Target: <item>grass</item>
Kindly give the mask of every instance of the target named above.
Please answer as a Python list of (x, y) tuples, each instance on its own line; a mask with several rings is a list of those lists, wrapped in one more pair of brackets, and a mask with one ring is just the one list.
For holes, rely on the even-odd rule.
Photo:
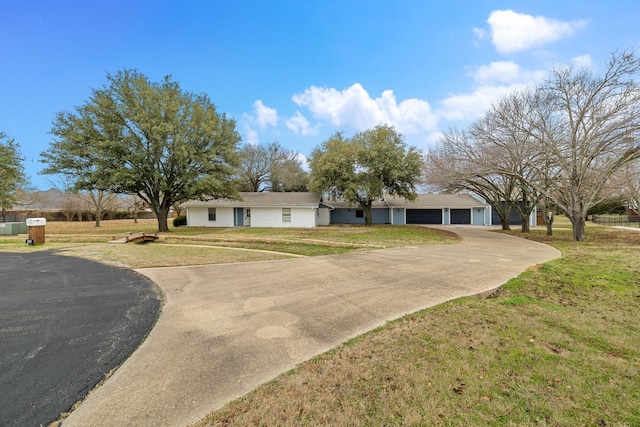
[(640, 233), (595, 227), (588, 227), (587, 242), (573, 243), (571, 230), (557, 230), (551, 238), (536, 230), (526, 237), (553, 245), (563, 252), (562, 258), (531, 269), (509, 282), (489, 299), (463, 298), (405, 317), (350, 341), (326, 354), (320, 355), (211, 414), (195, 426), (465, 426), (469, 425), (524, 426), (639, 426), (640, 420)]
[(296, 256), (315, 256), (411, 245), (415, 246), (448, 243), (460, 241), (453, 233), (422, 227), (374, 226), (335, 226), (306, 229), (216, 228), (200, 227), (170, 227), (170, 233), (159, 233), (160, 242), (117, 244), (107, 243), (116, 235), (131, 232), (155, 233), (158, 223), (154, 220), (139, 220), (137, 224), (130, 220), (101, 221), (101, 227), (95, 227), (93, 222), (49, 222), (46, 226), (46, 240), (44, 245), (24, 246), (26, 236), (0, 236), (0, 251), (30, 252), (37, 250), (53, 250), (66, 255), (80, 256), (119, 266), (135, 268), (243, 262), (280, 259)]

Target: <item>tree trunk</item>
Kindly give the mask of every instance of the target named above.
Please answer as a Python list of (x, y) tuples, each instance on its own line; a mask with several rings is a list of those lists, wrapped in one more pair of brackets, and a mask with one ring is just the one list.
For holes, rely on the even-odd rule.
[(511, 206), (505, 202), (496, 201), (496, 202), (490, 204), (499, 216), (501, 223), (502, 230), (507, 230), (505, 231), (511, 230), (509, 222), (509, 219), (511, 211)]
[(370, 201), (368, 204), (364, 204), (364, 203), (361, 205), (363, 209), (364, 213), (365, 221), (365, 226), (371, 226), (372, 224), (372, 205)]
[(585, 217), (581, 214), (573, 215), (569, 218), (572, 223), (573, 233), (573, 241), (586, 241), (585, 228)]
[(523, 189), (522, 194), (523, 192), (522, 200), (514, 204), (514, 208), (518, 214), (520, 218), (521, 222), (521, 232), (526, 233), (530, 233), (530, 218), (533, 211), (535, 207), (535, 203), (530, 200), (526, 192)]
[(95, 214), (95, 227), (101, 227), (100, 222), (102, 214), (102, 210), (100, 209), (96, 209)]
[(554, 216), (553, 212), (551, 212), (547, 215), (546, 224), (546, 235), (548, 236), (552, 236), (553, 234), (553, 230), (552, 226), (553, 224)]
[(167, 232), (169, 231), (167, 218), (170, 210), (171, 204), (170, 202), (163, 201), (160, 205), (156, 205), (152, 207), (157, 218), (158, 224), (158, 232)]
[(139, 203), (137, 199), (138, 198), (134, 198), (133, 215), (134, 223), (138, 224), (138, 215)]

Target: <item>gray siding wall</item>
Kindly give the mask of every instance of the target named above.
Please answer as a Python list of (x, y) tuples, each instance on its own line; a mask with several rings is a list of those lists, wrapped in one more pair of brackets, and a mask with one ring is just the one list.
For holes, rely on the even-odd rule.
[(472, 224), (475, 225), (484, 225), (485, 217), (485, 213), (486, 209), (473, 208)]
[(405, 210), (402, 208), (397, 208), (393, 209), (393, 221), (392, 221), (394, 225), (405, 225)]
[[(335, 208), (331, 213), (331, 223), (358, 224), (365, 224), (364, 217), (360, 218), (356, 218), (356, 212), (358, 209)], [(389, 210), (385, 208), (379, 209), (372, 209), (372, 222), (375, 224), (385, 224), (389, 223)]]

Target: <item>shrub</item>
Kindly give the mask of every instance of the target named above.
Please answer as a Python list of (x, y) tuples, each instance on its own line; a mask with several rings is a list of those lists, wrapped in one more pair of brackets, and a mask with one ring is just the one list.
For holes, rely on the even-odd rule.
[(174, 227), (185, 226), (187, 225), (187, 219), (186, 215), (180, 215), (173, 219), (173, 225)]

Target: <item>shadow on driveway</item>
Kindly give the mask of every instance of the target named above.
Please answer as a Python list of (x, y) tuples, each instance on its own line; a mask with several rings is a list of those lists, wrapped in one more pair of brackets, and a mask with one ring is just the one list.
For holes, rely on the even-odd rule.
[(123, 362), (149, 333), (157, 317), (160, 306), (160, 296), (153, 282), (134, 272), (78, 258), (56, 255), (50, 252), (31, 253), (0, 253), (0, 397), (0, 426), (31, 426), (46, 425), (54, 421), (81, 399), (113, 369)]

